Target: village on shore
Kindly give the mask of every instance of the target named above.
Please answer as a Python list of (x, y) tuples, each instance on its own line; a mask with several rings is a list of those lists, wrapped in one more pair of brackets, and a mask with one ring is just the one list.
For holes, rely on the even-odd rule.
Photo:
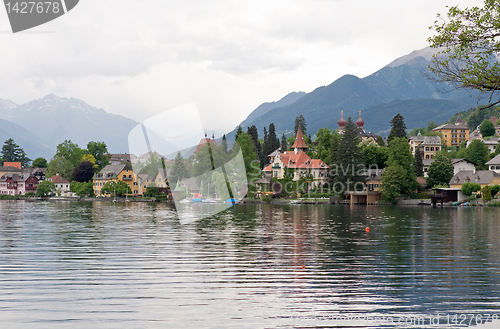
[(205, 136), (185, 159), (180, 152), (172, 160), (154, 151), (139, 155), (109, 153), (105, 142), (89, 142), (85, 150), (69, 140), (58, 145), (56, 155), (49, 161), (40, 157), (32, 161), (12, 139), (5, 141), (0, 165), (0, 199), (65, 197), (70, 198), (92, 197), (96, 199), (124, 197), (131, 201), (159, 200), (170, 201), (176, 200), (221, 202), (217, 184), (210, 185), (210, 179), (200, 179), (227, 162), (241, 150), (246, 170), (246, 200), (262, 201), (321, 200), (325, 202), (341, 202), (353, 204), (366, 204), (391, 203), (418, 204), (425, 200), (435, 203), (474, 204), (480, 200), (497, 206), (500, 202), (492, 202), (500, 189), (500, 121), (495, 114), (483, 119), (473, 130), (461, 116), (462, 114), (478, 123), (478, 113), (494, 114), (499, 111), (478, 108), (452, 117), (449, 122), (439, 125), (429, 122), (428, 127), (407, 131), (403, 117), (398, 114), (391, 119), (392, 128), (387, 139), (367, 131), (360, 111), (358, 120), (346, 119), (341, 112), (336, 131), (324, 128), (315, 133), (315, 141), (307, 133), (307, 123), (302, 115), (296, 118), (293, 131), (288, 138), (284, 134), (278, 139), (272, 122), (261, 140), (255, 126), (248, 127), (246, 132), (239, 126), (234, 145), (227, 141), (225, 135), (219, 140)]

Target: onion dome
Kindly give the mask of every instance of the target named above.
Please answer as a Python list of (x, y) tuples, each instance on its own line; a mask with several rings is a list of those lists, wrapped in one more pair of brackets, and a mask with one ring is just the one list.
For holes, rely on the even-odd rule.
[(359, 117), (356, 121), (356, 125), (359, 127), (363, 127), (365, 122), (363, 120), (361, 117), (361, 111), (359, 111)]
[(343, 117), (343, 111), (341, 111), (341, 117), (338, 121), (337, 124), (338, 122), (338, 126), (343, 128), (346, 124), (346, 120)]

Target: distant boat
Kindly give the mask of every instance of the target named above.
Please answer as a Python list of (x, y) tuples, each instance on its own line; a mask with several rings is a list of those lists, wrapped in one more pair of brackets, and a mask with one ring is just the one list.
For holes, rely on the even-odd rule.
[(238, 200), (234, 199), (229, 198), (231, 199), (226, 200), (225, 203), (231, 203), (235, 204), (238, 203)]
[(203, 199), (201, 198), (194, 198), (190, 201), (194, 203), (199, 203), (203, 202)]
[(183, 199), (179, 202), (182, 203), (191, 203), (191, 200), (187, 199)]
[(206, 199), (202, 200), (202, 203), (216, 203), (216, 200), (212, 199)]
[(288, 203), (290, 204), (297, 204), (301, 201), (299, 200), (293, 200)]

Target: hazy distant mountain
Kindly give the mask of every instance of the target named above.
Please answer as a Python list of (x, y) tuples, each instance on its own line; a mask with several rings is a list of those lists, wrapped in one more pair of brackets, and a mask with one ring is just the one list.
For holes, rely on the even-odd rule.
[(10, 138), (14, 139), (15, 143), (21, 147), (32, 160), (38, 157), (47, 157), (52, 156), (56, 149), (52, 149), (47, 145), (41, 143), (37, 137), (30, 132), (24, 128), (12, 122), (6, 120), (0, 119), (0, 147), (7, 140)]
[[(102, 109), (95, 108), (80, 100), (72, 98), (62, 98), (52, 94), (19, 106), (14, 106), (12, 102), (1, 100), (0, 105), (0, 118), (11, 121), (23, 127), (36, 137), (25, 135), (29, 138), (39, 141), (55, 151), (56, 145), (66, 140), (71, 140), (84, 149), (89, 141), (103, 141), (107, 144), (109, 152), (118, 153), (128, 153), (128, 132), (139, 123), (118, 115), (109, 114)], [(28, 153), (29, 158), (35, 156)]]
[[(471, 93), (467, 91), (450, 91), (443, 93), (439, 91), (447, 89), (445, 85), (435, 83), (422, 76), (435, 49), (425, 48), (397, 59), (378, 71), (362, 79), (352, 75), (345, 75), (327, 86), (320, 87), (302, 97), (292, 104), (283, 107), (272, 109), (256, 118), (245, 125), (256, 125), (261, 135), (264, 127), (274, 122), (278, 134), (285, 132), (288, 136), (293, 129), (295, 118), (301, 114), (305, 117), (307, 125), (307, 132), (312, 135), (322, 128), (336, 129), (342, 110), (346, 119), (349, 115), (356, 119), (360, 110), (365, 123), (365, 128), (373, 132), (383, 134), (390, 126), (390, 121), (393, 115), (399, 113), (418, 114), (420, 120), (406, 122), (409, 129), (414, 128), (413, 124), (421, 125), (422, 120), (426, 122), (433, 120), (437, 123), (448, 120), (441, 117), (445, 113), (453, 113), (479, 105), (476, 97), (479, 93)], [(376, 122), (365, 116), (364, 112), (369, 110), (371, 118), (377, 118)]]

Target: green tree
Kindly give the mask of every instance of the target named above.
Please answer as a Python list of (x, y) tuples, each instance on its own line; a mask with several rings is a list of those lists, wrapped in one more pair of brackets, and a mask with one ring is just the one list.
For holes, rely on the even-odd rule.
[[(450, 7), (446, 19), (436, 20), (431, 28), (435, 30), (438, 34), (428, 39), (432, 48), (444, 48), (433, 56), (432, 62), (429, 68), (431, 73), (430, 78), (438, 81), (445, 82), (457, 89), (479, 90), (490, 94), (490, 102), (496, 91), (500, 90), (500, 63), (494, 59), (500, 54), (500, 7), (498, 0), (484, 0), (484, 6), (468, 8), (462, 10), (456, 6)], [(500, 100), (495, 100), (492, 104), (498, 104)]]
[(414, 163), (415, 173), (417, 177), (423, 177), (424, 173), (423, 172), (423, 161), (420, 147), (416, 147), (414, 158)]
[(344, 192), (360, 190), (364, 188), (365, 176), (363, 176), (365, 167), (361, 148), (359, 145), (361, 141), (359, 136), (357, 127), (350, 116), (347, 120), (344, 131), (340, 138), (335, 156), (335, 160), (330, 168), (330, 171), (333, 177), (332, 179), (334, 183), (333, 185), (335, 190), (338, 191), (342, 188), (341, 194), (346, 194)]
[(500, 185), (493, 185), (489, 187), (491, 188), (490, 189), (492, 197), (494, 197), (500, 190)]
[(381, 195), (384, 200), (390, 201), (394, 201), (396, 197), (402, 196), (403, 190), (401, 182), (407, 179), (407, 173), (405, 169), (398, 164), (394, 164), (394, 165), (387, 167), (382, 176)]
[[(396, 137), (390, 142), (389, 147), (389, 155), (387, 163), (387, 167), (393, 167), (398, 166), (402, 168), (405, 172), (404, 179), (401, 179), (398, 184), (400, 185), (400, 192), (408, 194), (410, 193), (418, 187), (416, 180), (416, 176), (413, 163), (414, 159), (412, 154), (410, 148), (408, 141), (404, 138)], [(382, 183), (383, 187), (385, 183), (383, 178)], [(399, 168), (395, 168), (395, 170), (399, 171)], [(387, 177), (386, 173), (383, 177)]]
[(72, 175), (72, 179), (75, 181), (80, 182), (87, 182), (91, 181), (94, 175), (96, 169), (94, 163), (93, 163), (89, 161), (81, 161), (76, 167), (73, 171)]
[(482, 201), (491, 201), (492, 197), (491, 191), (489, 186), (484, 186), (482, 190), (483, 195), (482, 199), (484, 200)]
[(37, 185), (36, 195), (40, 197), (44, 197), (49, 195), (55, 191), (55, 184), (49, 181), (43, 181)]
[(93, 185), (92, 181), (84, 182), (73, 181), (70, 185), (70, 191), (74, 193), (79, 196), (93, 196), (94, 194), (93, 189)]
[(429, 167), (428, 172), (427, 185), (431, 187), (435, 187), (436, 185), (440, 185), (449, 184), (449, 182), (453, 176), (454, 168), (452, 163), (450, 159), (441, 154), (437, 154), (434, 160)]
[(98, 166), (97, 171), (101, 171), (104, 167), (110, 163), (109, 161), (110, 157), (111, 156), (107, 155), (109, 153), (105, 142), (98, 142), (92, 141), (87, 144), (87, 153), (93, 155), (96, 161), (95, 164)]
[(377, 136), (377, 137), (376, 141), (379, 146), (381, 146), (385, 147), (386, 145), (384, 140), (382, 136)]
[(70, 140), (66, 140), (62, 143), (61, 143), (57, 146), (57, 150), (55, 156), (56, 157), (60, 157), (70, 161), (74, 168), (75, 167), (76, 167), (86, 152), (82, 149), (78, 147), (78, 144), (70, 142), (72, 141)]
[(407, 129), (402, 115), (398, 113), (398, 114), (393, 117), (390, 123), (392, 127), (387, 140), (389, 144), (395, 138), (406, 138), (406, 129)]
[(48, 164), (47, 160), (45, 158), (41, 157), (39, 157), (34, 160), (32, 164), (34, 168), (47, 168)]
[[(247, 128), (247, 133), (254, 147), (254, 151), (256, 154), (258, 159), (260, 159), (261, 167), (265, 166), (264, 165), (267, 161), (267, 154), (265, 154), (265, 149), (263, 149), (258, 137), (258, 131), (255, 125), (251, 126)], [(265, 145), (264, 148), (266, 147)]]
[(300, 116), (296, 117), (294, 124), (294, 136), (296, 136), (298, 130), (299, 124), (300, 126), (304, 136), (308, 135), (307, 134), (307, 127), (305, 119), (303, 115), (301, 114)]
[(330, 162), (330, 153), (332, 137), (332, 133), (335, 134), (337, 133), (335, 131), (331, 132), (327, 127), (325, 128), (320, 128), (316, 134), (316, 139), (315, 141), (317, 145), (316, 148), (316, 153), (314, 158), (320, 158), (323, 162), (328, 163)]
[[(334, 164), (337, 160), (338, 149), (340, 141), (340, 135), (337, 133), (333, 134), (332, 135), (330, 147), (329, 158), (329, 162), (330, 164)], [(334, 176), (330, 176), (331, 179)]]
[(4, 162), (21, 162), (21, 167), (25, 167), (32, 161), (27, 156), (23, 149), (16, 144), (14, 140), (11, 138), (6, 140), (3, 145), (1, 155), (2, 153), (2, 158)]
[(461, 191), (462, 193), (469, 196), (472, 195), (473, 192), (476, 192), (480, 190), (481, 188), (480, 184), (476, 183), (464, 183), (463, 185), (462, 183)]
[(489, 119), (485, 119), (481, 124), (479, 128), (480, 132), (481, 133), (483, 137), (487, 137), (495, 135), (495, 128), (492, 122)]
[(237, 143), (235, 148), (233, 151), (232, 157), (234, 157), (237, 153), (241, 149), (243, 156), (245, 166), (246, 170), (246, 174), (250, 182), (252, 182), (257, 179), (260, 174), (260, 169), (255, 167), (255, 161), (258, 161), (256, 154), (253, 150), (253, 146), (248, 135), (243, 132), (236, 141)]
[(280, 148), (281, 152), (285, 152), (288, 148), (288, 143), (286, 138), (285, 133), (283, 133), (281, 139)]
[(185, 166), (183, 157), (182, 156), (180, 152), (178, 152), (174, 160), (174, 163), (170, 172), (169, 177), (169, 183), (170, 181), (172, 185), (175, 189), (176, 184), (184, 178), (189, 177), (189, 174)]
[(228, 154), (228, 145), (225, 133), (222, 138), (221, 147), (222, 151), (227, 154)]
[(243, 131), (241, 125), (239, 125), (236, 132), (235, 137), (235, 141)]
[(388, 157), (388, 148), (384, 146), (376, 146), (372, 144), (363, 147), (362, 153), (365, 164), (367, 168), (374, 168), (375, 165), (379, 169), (385, 168)]
[(58, 174), (66, 179), (70, 181), (72, 180), (72, 174), (75, 168), (71, 162), (71, 161), (65, 158), (59, 156), (55, 156), (49, 163), (47, 167), (46, 177), (50, 178), (54, 175)]
[(487, 146), (481, 140), (477, 139), (472, 141), (467, 149), (465, 159), (466, 159), (474, 163), (480, 167), (477, 169), (482, 169), (485, 165), (485, 164), (488, 160), (489, 151)]
[(122, 181), (108, 181), (101, 190), (101, 194), (102, 194), (114, 195), (115, 191), (117, 196), (122, 196), (131, 192), (129, 185)]

